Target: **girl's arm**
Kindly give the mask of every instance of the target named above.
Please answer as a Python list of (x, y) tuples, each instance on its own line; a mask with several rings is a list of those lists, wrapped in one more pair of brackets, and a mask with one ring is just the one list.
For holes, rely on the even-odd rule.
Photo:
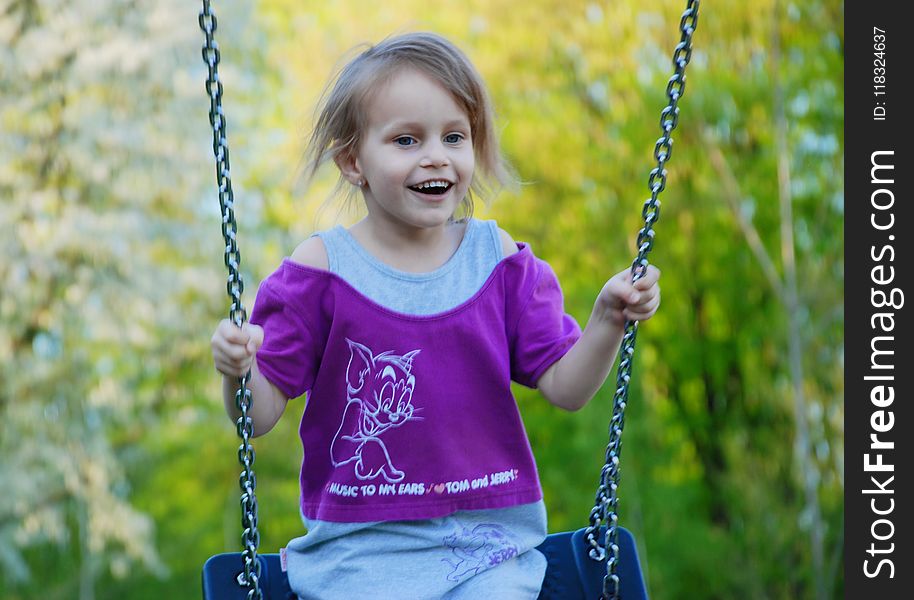
[(591, 315), (581, 337), (563, 357), (546, 370), (537, 383), (541, 392), (552, 404), (570, 411), (576, 411), (586, 405), (604, 383), (615, 359), (620, 345), (626, 320), (646, 321), (655, 313), (660, 302), (659, 270), (650, 265), (647, 274), (632, 285), (629, 268), (617, 274), (606, 283), (598, 296)]
[(225, 409), (232, 421), (236, 421), (241, 414), (236, 406), (235, 397), (238, 386), (238, 378), (250, 370), (251, 375), (247, 383), (253, 399), (248, 415), (253, 421), (255, 437), (266, 433), (271, 430), (283, 413), (288, 400), (282, 392), (259, 372), (255, 358), (256, 353), (263, 342), (263, 328), (246, 322), (240, 329), (230, 319), (225, 319), (220, 322), (211, 340), (214, 362), (217, 370), (223, 374), (223, 396)]
[[(241, 412), (236, 408), (235, 395), (238, 388), (238, 378), (250, 369), (251, 375), (248, 384), (254, 400), (249, 415), (253, 420), (255, 437), (270, 432), (282, 415), (289, 399), (259, 372), (255, 356), (263, 341), (264, 333), (262, 328), (248, 322), (240, 329), (227, 319), (223, 319), (211, 341), (216, 368), (223, 374), (223, 393), (225, 409), (231, 419), (236, 422)], [(299, 244), (291, 256), (293, 262), (324, 270), (329, 269), (327, 253), (320, 237), (312, 237)]]

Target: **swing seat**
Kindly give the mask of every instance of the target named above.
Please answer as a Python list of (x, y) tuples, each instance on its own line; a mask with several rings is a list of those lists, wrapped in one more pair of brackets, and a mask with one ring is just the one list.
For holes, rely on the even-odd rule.
[[(589, 558), (584, 536), (584, 528), (577, 531), (552, 534), (537, 548), (547, 557), (548, 564), (539, 600), (595, 600), (600, 597), (603, 578), (606, 571), (605, 562), (598, 562)], [(243, 600), (247, 598), (247, 590), (238, 580), (243, 571), (241, 553), (223, 553), (209, 558), (202, 569), (203, 600)], [(620, 548), (620, 562), (617, 572), (621, 580), (620, 591), (623, 600), (647, 600), (647, 594), (634, 540), (630, 532), (620, 527), (618, 531), (618, 544)], [(264, 600), (296, 600), (296, 595), (291, 591), (286, 574), (281, 570), (279, 554), (261, 554), (261, 588)]]

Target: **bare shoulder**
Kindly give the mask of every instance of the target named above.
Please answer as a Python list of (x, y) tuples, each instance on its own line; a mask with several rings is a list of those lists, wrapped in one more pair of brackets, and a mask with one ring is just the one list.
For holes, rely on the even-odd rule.
[(503, 253), (505, 257), (515, 254), (518, 250), (516, 243), (510, 235), (503, 229), (499, 228), (499, 232), (501, 239), (503, 247)]
[(313, 236), (300, 243), (293, 252), (290, 258), (294, 262), (303, 265), (324, 270), (329, 270), (329, 262), (325, 246), (319, 236)]

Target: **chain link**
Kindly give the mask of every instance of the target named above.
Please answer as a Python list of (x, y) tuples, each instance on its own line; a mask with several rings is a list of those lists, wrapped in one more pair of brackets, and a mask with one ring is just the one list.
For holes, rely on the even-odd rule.
[[(620, 362), (617, 370), (616, 385), (613, 401), (613, 411), (609, 427), (609, 439), (599, 483), (585, 536), (591, 560), (607, 561), (606, 574), (603, 580), (601, 600), (618, 600), (620, 596), (620, 580), (617, 570), (619, 564), (618, 529), (618, 489), (620, 478), (621, 437), (624, 425), (624, 411), (627, 404), (638, 322), (626, 321), (620, 349)], [(653, 226), (660, 217), (659, 194), (666, 188), (667, 172), (664, 167), (671, 156), (673, 143), (671, 135), (678, 123), (679, 113), (678, 103), (685, 90), (685, 70), (692, 53), (691, 41), (698, 19), (699, 0), (689, 0), (680, 22), (681, 40), (673, 52), (674, 73), (668, 83), (666, 92), (670, 103), (661, 111), (660, 124), (663, 134), (656, 142), (654, 152), (656, 163), (648, 178), (648, 187), (651, 193), (642, 210), (644, 226), (637, 234), (638, 253), (631, 266), (632, 282), (637, 281), (645, 275), (649, 264), (647, 256), (653, 247), (654, 235)], [(597, 536), (603, 523), (607, 523), (605, 537), (601, 544)]]
[[(222, 106), (223, 86), (218, 74), (220, 54), (214, 35), (217, 28), (217, 20), (209, 0), (202, 0), (203, 7), (199, 15), (199, 25), (205, 34), (206, 41), (202, 49), (202, 57), (208, 68), (206, 91), (211, 100), (209, 118), (213, 131), (213, 150), (215, 161), (217, 186), (222, 218), (222, 232), (225, 245), (224, 262), (229, 274), (226, 285), (226, 291), (231, 300), (229, 317), (239, 328), (243, 325), (247, 316), (241, 298), (244, 288), (243, 280), (240, 271), (241, 257), (237, 242), (237, 226), (234, 213), (234, 198), (231, 184), (229, 154), (226, 132), (226, 121)], [(234, 402), (241, 414), (236, 423), (237, 433), (242, 442), (238, 451), (238, 459), (243, 469), (239, 477), (239, 484), (242, 492), (240, 500), (242, 514), (243, 572), (237, 580), (248, 589), (247, 600), (262, 600), (263, 596), (260, 586), (261, 564), (257, 555), (260, 539), (258, 528), (258, 509), (256, 495), (256, 476), (253, 470), (255, 453), (250, 441), (253, 436), (253, 421), (248, 415), (254, 399), (248, 386), (250, 372), (239, 379)]]

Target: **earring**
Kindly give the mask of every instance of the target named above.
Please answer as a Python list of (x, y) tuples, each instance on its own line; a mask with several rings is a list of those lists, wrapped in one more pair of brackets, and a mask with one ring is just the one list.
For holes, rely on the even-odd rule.
[(356, 183), (356, 184), (358, 187), (362, 187), (364, 184), (365, 183), (363, 179), (359, 178)]

